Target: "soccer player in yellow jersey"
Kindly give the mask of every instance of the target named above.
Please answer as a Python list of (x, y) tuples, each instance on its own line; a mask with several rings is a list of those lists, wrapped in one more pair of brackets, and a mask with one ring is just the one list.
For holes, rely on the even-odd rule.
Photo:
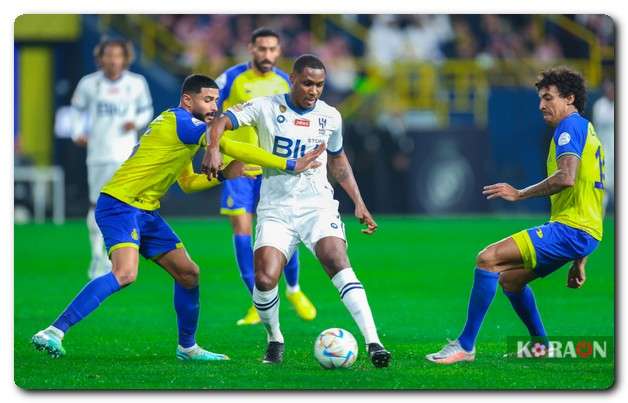
[(540, 99), (540, 110), (546, 123), (556, 128), (550, 146), (547, 162), (548, 177), (538, 183), (523, 189), (517, 189), (506, 183), (501, 183), (485, 186), (483, 193), (488, 199), (501, 198), (512, 202), (534, 197), (550, 197), (551, 203), (550, 221), (546, 224), (519, 232), (487, 247), (479, 253), (477, 259), (466, 324), (458, 339), (450, 342), (441, 351), (425, 356), (432, 362), (446, 364), (475, 360), (475, 342), (485, 315), (495, 295), (498, 282), (502, 287), (514, 309), (526, 326), (534, 340), (547, 344), (547, 336), (529, 282), (552, 273), (572, 261), (567, 278), (567, 287), (579, 289), (585, 282), (585, 267), (587, 258), (595, 249), (602, 238), (604, 183), (604, 153), (599, 139), (591, 122), (581, 116), (585, 104), (586, 92), (584, 81), (580, 74), (564, 67), (558, 67), (542, 72), (536, 85)]
[[(225, 110), (232, 106), (243, 103), (257, 97), (288, 93), (290, 89), (290, 81), (287, 74), (275, 66), (281, 52), (280, 39), (277, 33), (267, 28), (259, 28), (252, 33), (249, 48), (252, 58), (250, 62), (236, 65), (226, 70), (216, 81), (220, 88), (220, 96), (219, 105)], [(262, 174), (255, 177), (239, 177), (225, 181), (222, 188), (221, 206), (220, 213), (229, 217), (232, 225), (234, 250), (241, 277), (249, 292), (253, 292), (254, 278), (252, 239), (252, 222), (259, 199)], [(298, 279), (299, 271), (299, 263), (298, 250), (296, 250), (285, 266), (284, 273), (287, 286), (286, 290), (287, 298), (293, 305), (298, 315), (304, 320), (313, 320), (316, 315), (316, 309), (300, 288)], [(258, 144), (258, 136), (255, 127), (242, 127), (225, 132), (225, 137), (256, 145)], [(255, 307), (251, 306), (244, 317), (237, 321), (237, 325), (250, 325), (260, 323), (260, 318)], [(223, 162), (228, 163), (231, 158), (225, 157)]]
[(227, 139), (220, 144), (221, 151), (241, 161), (233, 161), (214, 179), (208, 180), (207, 175), (193, 173), (192, 159), (201, 146), (206, 145), (207, 124), (212, 121), (217, 110), (218, 86), (210, 77), (193, 75), (186, 78), (182, 86), (180, 105), (164, 112), (153, 120), (132, 153), (103, 188), (96, 204), (95, 215), (112, 263), (112, 271), (89, 282), (80, 292), (52, 325), (34, 335), (32, 341), (38, 350), (44, 350), (54, 357), (65, 355), (62, 340), (68, 329), (91, 313), (110, 295), (135, 281), (137, 276), (139, 255), (152, 260), (167, 271), (175, 280), (174, 299), (179, 335), (176, 357), (183, 360), (211, 361), (229, 359), (226, 355), (209, 352), (198, 346), (195, 340), (199, 311), (199, 268), (190, 258), (178, 237), (159, 214), (160, 200), (175, 180), (186, 193), (210, 188), (229, 178), (241, 175), (245, 171), (243, 162), (290, 171), (299, 172), (318, 165), (313, 161), (323, 151), (324, 147), (297, 160), (281, 158), (252, 145)]

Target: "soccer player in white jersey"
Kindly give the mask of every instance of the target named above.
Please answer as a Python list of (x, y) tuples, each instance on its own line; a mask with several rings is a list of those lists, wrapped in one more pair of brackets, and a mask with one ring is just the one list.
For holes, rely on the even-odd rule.
[(254, 251), (255, 279), (253, 302), (267, 331), (268, 344), (263, 363), (279, 363), (283, 360), (284, 340), (279, 324), (279, 298), (277, 284), (286, 263), (291, 257), (300, 242), (304, 243), (318, 259), (340, 293), (340, 297), (357, 324), (365, 340), (369, 357), (376, 367), (387, 367), (392, 356), (381, 344), (363, 286), (357, 278), (349, 262), (344, 227), (338, 212), (338, 203), (333, 197), (333, 189), (327, 179), (327, 169), (355, 203), (355, 216), (367, 227), (361, 231), (370, 236), (378, 228), (362, 198), (350, 165), (342, 147), (342, 120), (339, 112), (319, 99), (325, 83), (326, 71), (322, 62), (314, 55), (303, 55), (295, 61), (290, 78), (292, 86), (290, 93), (258, 98), (232, 107), (211, 127), (207, 151), (203, 160), (203, 169), (212, 178), (222, 166), (218, 145), (223, 132), (243, 126), (253, 126), (257, 129), (260, 146), (278, 156), (294, 158), (322, 144), (326, 146), (328, 152), (318, 157), (321, 166), (304, 174), (287, 175), (278, 171), (265, 169), (260, 194)]
[(87, 224), (91, 246), (91, 260), (88, 270), (88, 276), (92, 279), (111, 271), (111, 264), (105, 251), (103, 237), (96, 223), (94, 212), (95, 203), (103, 186), (113, 175), (119, 167), (130, 155), (137, 141), (137, 133), (150, 122), (153, 116), (152, 101), (147, 83), (143, 76), (126, 70), (134, 58), (131, 43), (120, 39), (105, 39), (94, 48), (94, 56), (99, 67), (98, 71), (83, 77), (79, 82), (72, 98), (72, 106), (87, 115), (87, 125), (75, 127), (73, 138), (78, 145), (87, 146), (87, 157), (88, 185), (90, 206), (87, 217)]

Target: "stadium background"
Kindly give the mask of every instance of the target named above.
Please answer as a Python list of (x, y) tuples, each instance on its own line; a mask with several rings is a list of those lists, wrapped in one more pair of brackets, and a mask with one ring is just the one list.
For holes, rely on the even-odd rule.
[[(19, 16), (15, 24), (14, 167), (61, 168), (64, 172), (66, 224), (52, 225), (53, 204), (48, 196), (45, 224), (33, 223), (35, 189), (27, 181), (15, 180), (15, 283), (15, 383), (25, 388), (132, 388), (411, 388), (543, 388), (608, 388), (615, 380), (615, 363), (538, 363), (533, 365), (502, 361), (505, 335), (526, 334), (504, 297), (497, 297), (478, 342), (484, 345), (475, 365), (444, 369), (427, 366), (421, 356), (441, 347), (445, 336), (454, 337), (463, 323), (475, 253), (487, 243), (547, 219), (549, 201), (540, 199), (516, 203), (483, 200), (481, 186), (503, 180), (521, 188), (543, 178), (551, 129), (546, 127), (538, 110), (538, 97), (533, 85), (539, 69), (563, 63), (577, 68), (586, 77), (589, 93), (585, 116), (591, 118), (593, 105), (603, 94), (603, 82), (615, 79), (615, 24), (602, 15), (26, 15)], [(288, 370), (255, 368), (262, 347), (258, 329), (236, 329), (233, 323), (249, 303), (234, 266), (228, 221), (217, 216), (219, 189), (185, 196), (175, 184), (163, 201), (162, 210), (201, 267), (212, 271), (202, 277), (204, 290), (226, 304), (217, 311), (206, 297), (202, 301), (201, 338), (236, 359), (224, 369), (182, 368), (172, 359), (173, 316), (163, 274), (143, 260), (139, 282), (86, 320), (65, 346), (75, 355), (53, 364), (33, 352), (27, 342), (33, 333), (48, 323), (86, 281), (84, 269), (90, 258), (84, 219), (88, 206), (84, 149), (54, 135), (55, 112), (68, 104), (78, 79), (96, 69), (91, 52), (102, 36), (131, 38), (137, 57), (130, 69), (147, 77), (156, 113), (177, 104), (182, 77), (196, 71), (215, 77), (230, 65), (250, 59), (245, 49), (252, 29), (264, 25), (280, 31), (284, 53), (280, 66), (289, 72), (292, 58), (308, 51), (319, 55), (328, 66), (328, 82), (322, 98), (339, 108), (344, 118), (345, 147), (365, 200), (381, 226), (379, 235), (371, 240), (363, 239), (350, 215), (353, 207), (342, 191), (337, 192), (347, 224), (351, 259), (367, 289), (383, 339), (396, 356), (390, 372), (372, 372), (363, 356), (342, 378), (319, 370), (311, 359), (311, 340), (325, 327), (339, 326), (358, 331), (309, 253), (302, 251), (302, 283), (320, 310), (318, 319), (311, 323), (300, 322), (290, 313), (282, 312), (283, 332), (294, 342), (287, 355)], [(547, 326), (560, 335), (610, 336), (614, 334), (614, 218), (612, 201), (605, 222), (605, 240), (591, 258), (587, 287), (575, 293), (565, 288), (563, 273), (533, 284)], [(500, 373), (501, 384), (493, 383), (494, 373)], [(38, 243), (39, 253), (32, 253), (33, 241)], [(54, 377), (49, 376), (50, 365), (56, 366)], [(205, 253), (210, 238), (212, 253)]]
[[(283, 57), (279, 65), (288, 72), (294, 57), (306, 52), (316, 53), (328, 64), (328, 81), (323, 98), (342, 112), (345, 125), (345, 146), (364, 196), (374, 213), (415, 214), (546, 212), (548, 201), (541, 199), (512, 204), (505, 202), (484, 203), (479, 190), (483, 184), (505, 181), (519, 187), (536, 182), (544, 174), (550, 129), (546, 127), (538, 110), (538, 98), (532, 84), (540, 68), (565, 63), (584, 73), (589, 91), (586, 116), (590, 117), (593, 104), (602, 94), (603, 79), (614, 80), (614, 26), (610, 17), (599, 15), (252, 15), (56, 15), (22, 15), (15, 24), (15, 165), (59, 165), (65, 172), (67, 214), (71, 217), (83, 217), (88, 206), (84, 149), (74, 146), (70, 140), (54, 138), (54, 111), (67, 104), (80, 77), (96, 69), (91, 50), (102, 36), (130, 38), (138, 55), (131, 69), (147, 77), (156, 113), (177, 104), (180, 82), (190, 72), (200, 72), (215, 77), (232, 64), (250, 60), (246, 48), (251, 30), (262, 25), (276, 29), (283, 38)], [(175, 185), (164, 201), (163, 210), (166, 215), (217, 215), (218, 191), (186, 196)], [(30, 211), (29, 188), (16, 188), (16, 203)], [(347, 199), (340, 199), (345, 213), (350, 206)]]

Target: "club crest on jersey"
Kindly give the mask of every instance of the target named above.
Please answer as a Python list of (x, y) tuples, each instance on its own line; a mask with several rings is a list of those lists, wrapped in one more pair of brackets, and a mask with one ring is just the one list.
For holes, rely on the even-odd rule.
[(310, 125), (310, 121), (306, 119), (300, 119), (298, 118), (294, 120), (294, 125), (296, 126), (309, 127)]
[(561, 133), (558, 139), (558, 145), (561, 146), (565, 145), (569, 143), (571, 139), (570, 134), (566, 132), (562, 132), (564, 133)]
[(278, 115), (276, 119), (278, 123), (284, 123), (286, 119), (285, 116), (281, 115)]
[(322, 117), (319, 117), (319, 125), (320, 129), (325, 129), (326, 127), (327, 119)]

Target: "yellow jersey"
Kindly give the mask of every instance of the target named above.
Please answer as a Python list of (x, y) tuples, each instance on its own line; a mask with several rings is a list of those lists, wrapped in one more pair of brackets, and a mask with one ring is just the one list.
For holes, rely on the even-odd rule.
[[(163, 112), (152, 121), (146, 131), (140, 138), (131, 155), (121, 166), (101, 191), (132, 206), (145, 210), (157, 210), (160, 206), (160, 200), (176, 180), (184, 192), (192, 192), (210, 188), (221, 183), (216, 179), (208, 180), (206, 175), (194, 173), (192, 159), (201, 146), (206, 145), (206, 123), (197, 119), (189, 112), (181, 107), (176, 107)], [(292, 170), (295, 163), (289, 164), (288, 160), (274, 155), (258, 147), (224, 138), (220, 142), (221, 151), (240, 161), (265, 167), (286, 170), (289, 166)]]
[[(234, 105), (246, 102), (254, 98), (264, 96), (287, 93), (290, 91), (290, 85), (289, 76), (284, 72), (278, 68), (274, 68), (268, 73), (262, 74), (253, 69), (251, 62), (236, 65), (230, 68), (217, 78), (216, 82), (220, 88), (219, 104), (223, 111)], [(239, 142), (243, 142), (255, 145), (259, 144), (256, 129), (252, 127), (241, 127), (235, 130), (225, 132), (223, 136)], [(226, 165), (232, 159), (225, 155), (224, 161)]]
[(574, 185), (563, 190), (551, 196), (551, 210), (550, 221), (559, 222), (572, 227), (583, 230), (596, 239), (601, 241), (603, 232), (603, 224), (604, 170), (604, 153), (602, 145), (591, 122), (574, 112), (560, 122), (555, 131), (551, 141), (547, 164), (548, 176), (553, 174), (558, 168), (557, 160), (561, 157), (567, 155), (574, 155), (580, 159), (579, 167)]

